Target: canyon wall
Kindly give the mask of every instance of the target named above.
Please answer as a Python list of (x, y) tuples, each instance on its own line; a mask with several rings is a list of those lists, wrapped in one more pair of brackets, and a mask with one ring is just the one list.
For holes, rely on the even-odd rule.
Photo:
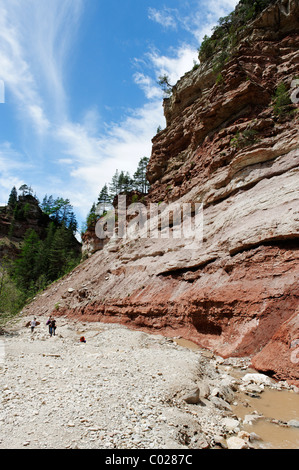
[(92, 321), (120, 322), (131, 327), (173, 336), (181, 335), (225, 357), (251, 355), (253, 367), (277, 378), (299, 384), (297, 349), (299, 345), (299, 190), (298, 107), (294, 100), (275, 113), (273, 96), (282, 81), (290, 95), (294, 96), (299, 59), (298, 44), (298, 0), (280, 0), (268, 8), (240, 32), (238, 43), (217, 75), (209, 61), (183, 76), (172, 90), (172, 95), (163, 101), (167, 127), (154, 137), (148, 172), (151, 189), (146, 199), (147, 209), (153, 204), (167, 203), (167, 209), (189, 204), (192, 208), (191, 223), (196, 219), (194, 209), (196, 202), (201, 209), (196, 236), (176, 236), (181, 225), (172, 218), (170, 236), (158, 216), (156, 223), (158, 238), (146, 235), (145, 230), (132, 238), (113, 238), (106, 243), (101, 243), (97, 252), (94, 233), (85, 242), (85, 252), (90, 244), (95, 252), (69, 275), (42, 293), (25, 309), (37, 314), (64, 314)]

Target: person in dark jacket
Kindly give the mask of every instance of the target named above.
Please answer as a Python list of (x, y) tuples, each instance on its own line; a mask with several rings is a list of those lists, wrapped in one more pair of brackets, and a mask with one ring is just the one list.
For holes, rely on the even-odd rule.
[(51, 321), (51, 330), (52, 330), (50, 334), (52, 337), (52, 333), (55, 337), (56, 325), (56, 321), (57, 320), (53, 319)]

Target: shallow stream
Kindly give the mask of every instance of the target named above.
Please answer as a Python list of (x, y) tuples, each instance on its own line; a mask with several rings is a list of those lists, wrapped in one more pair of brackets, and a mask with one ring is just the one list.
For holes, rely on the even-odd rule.
[[(295, 420), (299, 421), (299, 394), (291, 390), (279, 390), (266, 388), (258, 397), (252, 397), (243, 392), (238, 392), (236, 397), (237, 405), (233, 405), (232, 408), (235, 415), (244, 420), (245, 415), (250, 415), (256, 412), (263, 417), (250, 424), (243, 424), (244, 430), (255, 433), (262, 439), (255, 442), (254, 446), (258, 448), (271, 449), (299, 449), (299, 428), (284, 426), (283, 424), (291, 420)], [(257, 372), (251, 369), (243, 370), (231, 367), (227, 372), (227, 367), (223, 367), (223, 371), (239, 379), (247, 373)], [(194, 343), (190, 341), (181, 338), (174, 341), (181, 346), (196, 350), (202, 349)]]

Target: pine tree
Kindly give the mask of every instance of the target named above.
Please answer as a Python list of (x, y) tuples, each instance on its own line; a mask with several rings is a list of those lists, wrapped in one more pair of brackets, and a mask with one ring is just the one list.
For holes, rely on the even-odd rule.
[(19, 258), (15, 261), (14, 277), (18, 286), (25, 291), (30, 289), (33, 281), (37, 279), (40, 273), (39, 274), (38, 258), (40, 246), (40, 240), (37, 234), (33, 229), (29, 229), (26, 233), (24, 239)]
[(143, 193), (147, 193), (149, 188), (149, 183), (146, 176), (147, 164), (148, 166), (149, 158), (147, 157), (142, 157), (139, 162), (138, 165), (137, 169), (133, 176), (133, 185), (134, 189)]
[(49, 270), (48, 275), (50, 280), (53, 281), (55, 280), (64, 274), (67, 261), (67, 253), (68, 249), (67, 236), (67, 231), (65, 227), (61, 225), (55, 232), (51, 246), (49, 254)]
[(107, 184), (105, 184), (101, 190), (99, 195), (97, 203), (98, 203), (97, 207), (97, 211), (101, 216), (101, 213), (105, 213), (109, 208), (111, 204), (111, 197), (110, 197)]
[(16, 189), (15, 186), (14, 186), (11, 191), (8, 201), (8, 205), (9, 209), (13, 211), (14, 210), (18, 200), (18, 194)]
[(112, 178), (111, 182), (109, 186), (109, 194), (112, 201), (113, 201), (114, 197), (118, 195), (119, 193), (119, 172), (117, 169), (116, 171)]
[(19, 192), (20, 191), (22, 192), (22, 196), (31, 195), (33, 194), (33, 191), (31, 187), (25, 184), (24, 184), (19, 188)]
[(96, 205), (94, 202), (90, 210), (86, 220), (86, 228), (89, 229), (95, 226), (95, 224), (98, 218), (97, 214)]

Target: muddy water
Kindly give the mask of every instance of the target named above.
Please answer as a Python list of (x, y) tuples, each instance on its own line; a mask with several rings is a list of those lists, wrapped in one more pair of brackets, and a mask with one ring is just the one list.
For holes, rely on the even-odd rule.
[[(253, 432), (257, 434), (261, 440), (254, 443), (254, 447), (269, 449), (299, 449), (299, 428), (283, 426), (282, 424), (294, 419), (299, 421), (299, 394), (286, 390), (278, 390), (266, 388), (257, 398), (248, 396), (245, 393), (239, 392), (236, 397), (237, 405), (231, 407), (236, 416), (243, 420), (246, 416), (256, 412), (263, 417), (250, 424), (244, 424), (244, 429), (250, 433)], [(174, 341), (181, 346), (196, 350), (201, 350), (199, 346), (190, 341), (181, 338)], [(257, 372), (251, 369), (249, 370), (232, 369), (228, 373), (239, 379), (247, 373)], [(205, 354), (209, 355), (209, 351), (204, 351)], [(223, 368), (226, 373), (227, 371)]]
[(292, 419), (299, 420), (299, 395), (291, 391), (283, 390), (282, 391), (269, 389), (265, 389), (262, 393), (259, 398), (254, 398), (244, 394), (241, 394), (237, 397), (238, 405), (232, 407), (235, 414), (240, 418), (244, 419), (245, 415), (249, 415), (256, 411), (263, 417), (250, 424), (244, 424), (244, 429), (249, 432), (255, 432), (262, 440), (256, 443), (254, 447), (273, 449), (299, 449), (299, 429), (297, 428), (284, 426), (276, 422), (281, 420), (284, 424)]

